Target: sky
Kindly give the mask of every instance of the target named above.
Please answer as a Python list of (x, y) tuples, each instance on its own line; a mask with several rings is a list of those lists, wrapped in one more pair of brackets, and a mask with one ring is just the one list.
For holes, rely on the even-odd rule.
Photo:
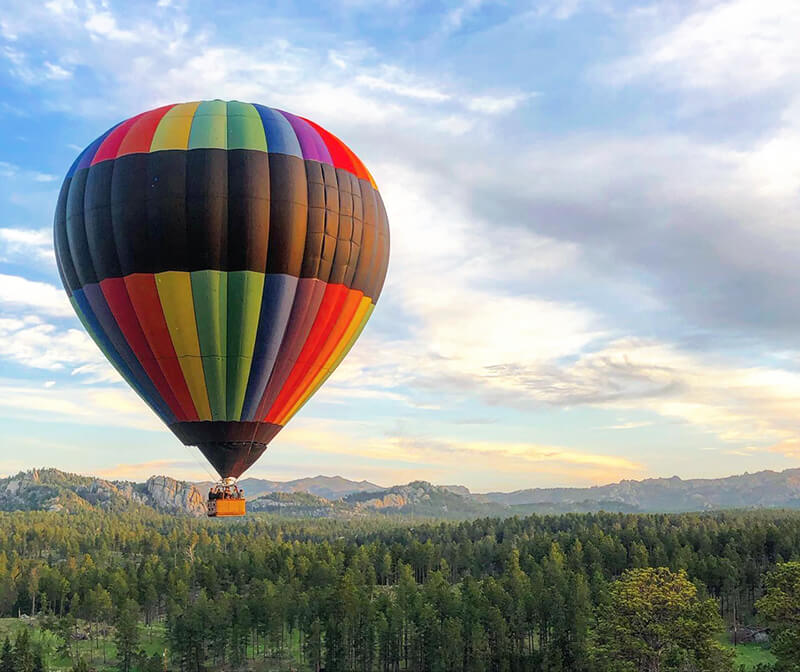
[(376, 180), (388, 212), (393, 246), (386, 286), (370, 323), (340, 369), (279, 435), (248, 475), (280, 480), (326, 473), (391, 485), (421, 479), (483, 491), (596, 484), (649, 477), (709, 477), (798, 466), (800, 457), (800, 117), (800, 20), (795, 0), (668, 1), (575, 0), (426, 2), (421, 0), (294, 2), (3, 0), (0, 26), (0, 474), (41, 466), (139, 481), (155, 473), (206, 480), (211, 473), (197, 450), (183, 447), (123, 382), (81, 328), (58, 281), (52, 242), (53, 213), (62, 178), (79, 151), (116, 122), (159, 105), (214, 97), (260, 103), (310, 117), (343, 139), (362, 159)]

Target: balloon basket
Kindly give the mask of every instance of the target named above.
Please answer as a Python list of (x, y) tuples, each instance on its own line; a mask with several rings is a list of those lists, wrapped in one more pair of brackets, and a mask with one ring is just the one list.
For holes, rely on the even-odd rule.
[(207, 513), (208, 517), (227, 517), (242, 516), (246, 515), (246, 501), (244, 497), (244, 493), (236, 486), (236, 479), (231, 477), (227, 477), (209, 491), (207, 506)]
[(208, 500), (208, 517), (229, 517), (242, 516), (246, 515), (246, 500), (242, 499), (214, 500)]

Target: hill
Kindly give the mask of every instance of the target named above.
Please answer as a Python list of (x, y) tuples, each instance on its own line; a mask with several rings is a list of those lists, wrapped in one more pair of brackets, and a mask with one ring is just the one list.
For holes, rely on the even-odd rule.
[(193, 515), (203, 515), (206, 509), (205, 497), (194, 485), (162, 476), (152, 476), (144, 483), (134, 483), (123, 481), (113, 481), (67, 473), (54, 469), (35, 469), (0, 480), (0, 511), (30, 510), (65, 511), (74, 512), (95, 508), (115, 512), (141, 507), (149, 508), (166, 513), (187, 513)]
[[(678, 477), (622, 481), (617, 483), (586, 488), (537, 488), (520, 490), (508, 493), (496, 492), (477, 494), (460, 485), (437, 486), (423, 481), (383, 488), (369, 484), (374, 490), (358, 490), (359, 483), (336, 478), (354, 489), (348, 494), (337, 497), (326, 497), (320, 487), (310, 488), (325, 482), (325, 476), (276, 484), (274, 492), (297, 493), (307, 492), (327, 500), (336, 502), (338, 506), (317, 508), (315, 515), (343, 515), (388, 514), (451, 518), (580, 512), (607, 511), (631, 513), (644, 512), (685, 512), (730, 509), (778, 508), (800, 509), (800, 469), (790, 469), (782, 472), (767, 471), (715, 479), (682, 479)], [(280, 510), (285, 515), (301, 515), (305, 504), (295, 506), (294, 500), (283, 499)]]
[(397, 485), (377, 493), (364, 492), (351, 494), (343, 498), (342, 503), (350, 507), (357, 513), (369, 513), (405, 515), (442, 518), (462, 518), (509, 514), (508, 507), (491, 502), (481, 502), (471, 497), (467, 489), (460, 485), (457, 491), (453, 486), (437, 486), (425, 481), (415, 481), (405, 485)]
[[(800, 468), (780, 472), (767, 471), (717, 479), (681, 479), (677, 477), (628, 481), (587, 488), (534, 488), (505, 493), (473, 494), (465, 486), (451, 485), (438, 486), (421, 480), (385, 488), (366, 481), (352, 481), (339, 477), (320, 476), (285, 482), (248, 478), (239, 482), (248, 496), (248, 510), (300, 517), (354, 517), (372, 515), (391, 515), (459, 519), (492, 516), (603, 511), (624, 512), (682, 512), (733, 509), (775, 508), (800, 509)], [(42, 469), (25, 472), (0, 480), (0, 511), (25, 510), (78, 511), (96, 508), (108, 511), (120, 511), (141, 507), (158, 511), (202, 516), (205, 512), (206, 483), (191, 484), (163, 476), (152, 476), (144, 483), (108, 480), (66, 473), (55, 469)]]
[(676, 476), (669, 478), (647, 479), (641, 481), (627, 480), (612, 484), (587, 488), (524, 489), (509, 493), (496, 492), (474, 496), (478, 500), (531, 510), (537, 506), (548, 505), (576, 511), (605, 509), (650, 512), (682, 512), (725, 509), (754, 508), (800, 508), (800, 469), (790, 469), (781, 472), (767, 471), (715, 479), (682, 479)]
[(403, 516), (462, 519), (493, 515), (508, 515), (510, 507), (489, 503), (478, 502), (469, 497), (453, 492), (447, 487), (433, 485), (424, 481), (418, 481), (407, 484), (395, 486), (377, 491), (364, 491), (352, 493), (342, 498), (331, 500), (305, 492), (273, 492), (248, 501), (248, 512), (267, 512), (293, 517), (326, 517), (349, 518), (369, 516)]
[[(338, 476), (327, 476), (319, 475), (312, 478), (303, 478), (285, 482), (254, 478), (244, 478), (239, 481), (239, 485), (245, 492), (248, 500), (256, 499), (269, 493), (287, 493), (304, 492), (330, 500), (336, 500), (354, 493), (365, 492), (378, 492), (387, 489), (365, 480), (354, 481)], [(195, 485), (201, 490), (206, 490), (214, 483), (208, 482), (200, 482)]]

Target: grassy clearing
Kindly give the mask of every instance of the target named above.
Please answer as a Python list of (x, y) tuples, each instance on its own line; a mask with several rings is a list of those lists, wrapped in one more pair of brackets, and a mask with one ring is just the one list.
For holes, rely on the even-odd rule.
[(753, 668), (759, 664), (774, 664), (776, 660), (775, 656), (767, 649), (758, 644), (741, 644), (734, 647), (736, 655), (736, 662), (737, 666), (742, 665), (748, 668)]
[[(72, 669), (73, 660), (59, 653), (60, 638), (50, 632), (41, 629), (34, 622), (13, 618), (0, 618), (0, 642), (8, 635), (12, 640), (21, 628), (30, 628), (31, 640), (42, 647), (48, 669), (54, 672), (59, 672)], [(99, 672), (108, 672), (115, 670), (116, 648), (113, 641), (113, 636), (110, 631), (107, 635), (97, 637), (96, 641), (87, 639), (71, 641), (71, 645), (76, 658), (83, 658)], [(148, 627), (140, 625), (140, 647), (149, 655), (162, 654), (165, 648), (165, 628), (163, 624), (154, 624)], [(81, 632), (88, 632), (88, 624), (80, 620), (77, 629)]]
[[(41, 646), (45, 656), (46, 665), (51, 672), (66, 672), (72, 669), (73, 661), (69, 656), (59, 655), (60, 638), (52, 633), (41, 629), (34, 621), (14, 618), (0, 618), (0, 646), (7, 635), (13, 640), (21, 629), (30, 628), (31, 640)], [(88, 639), (71, 641), (72, 649), (76, 658), (81, 657), (99, 672), (111, 672), (116, 670), (116, 648), (113, 640), (113, 631), (109, 628), (107, 634), (97, 636), (96, 641)], [(245, 668), (257, 672), (292, 672), (301, 669), (301, 633), (296, 629), (290, 637), (287, 632), (286, 650), (282, 657), (269, 656), (264, 659), (263, 652), (256, 653), (254, 659), (247, 660)], [(163, 623), (154, 623), (148, 627), (140, 624), (140, 647), (148, 656), (154, 655), (162, 656), (166, 648), (166, 629)], [(77, 629), (82, 633), (88, 633), (88, 622), (79, 621)], [(248, 646), (248, 658), (253, 658), (253, 646)]]
[(722, 645), (735, 652), (735, 664), (738, 669), (741, 665), (746, 669), (754, 669), (757, 665), (762, 664), (772, 665), (776, 662), (775, 656), (766, 648), (759, 644), (752, 643), (746, 644), (740, 644), (734, 647), (725, 635), (719, 635), (718, 640)]

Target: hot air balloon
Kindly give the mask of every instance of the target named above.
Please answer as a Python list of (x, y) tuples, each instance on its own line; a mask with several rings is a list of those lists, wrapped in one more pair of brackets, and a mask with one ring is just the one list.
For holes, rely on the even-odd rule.
[(55, 216), (55, 246), (60, 276), (79, 319), (112, 365), (184, 444), (198, 447), (228, 487), (264, 453), (268, 444), (335, 370), (361, 333), (376, 304), (385, 279), (389, 255), (388, 219), (375, 181), (357, 156), (335, 136), (306, 118), (257, 104), (216, 100), (167, 105), (124, 120), (93, 141), (75, 160), (62, 185)]

